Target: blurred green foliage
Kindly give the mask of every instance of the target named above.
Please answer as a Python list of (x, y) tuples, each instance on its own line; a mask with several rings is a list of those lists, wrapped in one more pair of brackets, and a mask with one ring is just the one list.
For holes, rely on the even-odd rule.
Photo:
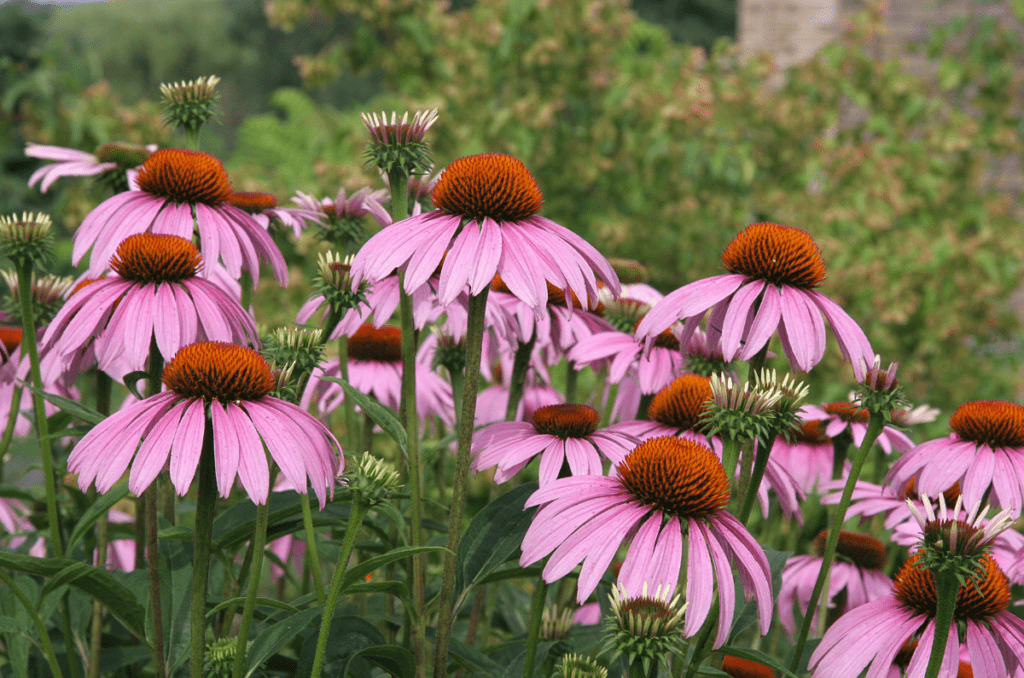
[[(24, 140), (90, 149), (109, 139), (172, 143), (153, 104), (157, 83), (221, 71), (225, 127), (204, 138), (204, 146), (223, 154), (237, 190), (271, 190), (283, 201), (297, 189), (323, 196), (378, 182), (360, 167), (364, 132), (356, 111), (440, 107), (443, 114), (431, 133), (439, 166), (472, 152), (501, 151), (520, 156), (537, 178), (546, 196), (545, 215), (578, 231), (608, 254), (643, 259), (662, 291), (720, 271), (719, 252), (741, 228), (756, 220), (775, 220), (810, 232), (824, 253), (830, 276), (822, 289), (857, 318), (884, 359), (898, 360), (912, 397), (950, 409), (966, 399), (1015, 397), (1018, 323), (1006, 303), (1020, 273), (1019, 185), (995, 187), (993, 168), (1021, 157), (1021, 45), (1012, 29), (991, 18), (966, 19), (938, 31), (923, 49), (938, 67), (935, 79), (909, 74), (898, 61), (878, 60), (882, 16), (877, 12), (860, 17), (839, 40), (806, 63), (780, 73), (765, 59), (741, 59), (734, 45), (720, 40), (710, 52), (677, 43), (685, 29), (641, 20), (624, 0), (479, 0), (456, 5), (390, 0), (218, 0), (196, 6), (183, 0), (138, 0), (139, 12), (125, 13), (121, 2), (58, 11), (18, 2), (0, 6), (0, 52), (0, 151), (4, 165), (0, 203), (4, 210), (48, 208), (52, 201), (24, 187), (36, 163), (22, 156)], [(65, 182), (58, 220), (73, 226), (94, 202), (81, 183)], [(677, 16), (678, 3), (649, 1), (639, 7), (647, 17)], [(823, 390), (839, 398), (847, 386), (815, 376)]]

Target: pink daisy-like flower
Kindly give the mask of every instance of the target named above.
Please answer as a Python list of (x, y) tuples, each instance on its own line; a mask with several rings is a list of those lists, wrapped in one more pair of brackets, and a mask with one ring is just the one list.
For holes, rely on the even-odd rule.
[[(809, 666), (815, 678), (856, 678), (867, 668), (869, 678), (889, 675), (897, 656), (910, 641), (919, 640), (906, 668), (906, 675), (915, 678), (924, 676), (935, 632), (937, 597), (934, 580), (930, 571), (918, 565), (919, 555), (913, 555), (895, 575), (891, 595), (860, 606), (843, 615), (826, 633), (811, 657)], [(955, 623), (950, 628), (940, 676), (954, 678), (959, 668), (960, 641), (957, 626), (965, 628), (964, 639), (971, 659), (974, 675), (980, 678), (1005, 678), (1024, 662), (1024, 621), (1007, 611), (1011, 598), (1009, 582), (990, 555), (983, 555), (984, 572), (960, 587), (954, 614)]]
[(212, 282), (196, 276), (203, 264), (201, 254), (191, 242), (176, 236), (145, 233), (131, 236), (121, 243), (110, 263), (113, 274), (79, 286), (50, 324), (43, 338), (44, 345), (52, 345), (54, 351), (69, 360), (84, 350), (92, 350), (100, 369), (120, 378), (129, 371), (145, 369), (153, 338), (165, 361), (171, 360), (182, 346), (206, 340), (259, 345), (258, 333), (253, 320), (231, 296)]
[[(26, 543), (28, 534), (34, 533), (36, 529), (29, 519), (31, 513), (28, 507), (21, 501), (14, 498), (0, 497), (0, 529), (6, 535), (0, 540), (0, 544), (12, 549), (16, 549)], [(42, 538), (38, 538), (29, 549), (29, 554), (35, 557), (46, 557), (46, 541)]]
[(226, 203), (247, 212), (265, 229), (269, 229), (271, 220), (276, 220), (286, 227), (291, 228), (296, 238), (300, 237), (304, 229), (311, 223), (322, 224), (326, 215), (319, 209), (296, 208), (280, 207), (276, 198), (272, 194), (260, 192), (232, 193), (227, 199)]
[(684, 537), (687, 543), (686, 617), (682, 633), (689, 638), (700, 629), (710, 611), (715, 580), (719, 581), (720, 613), (714, 648), (723, 645), (730, 631), (735, 603), (731, 562), (736, 564), (746, 596), (756, 598), (761, 632), (766, 634), (771, 623), (772, 601), (771, 574), (764, 552), (742, 524), (725, 510), (730, 497), (729, 482), (718, 458), (704, 445), (672, 437), (649, 439), (629, 453), (611, 476), (581, 476), (559, 479), (538, 490), (527, 501), (525, 506), (540, 506), (523, 541), (521, 563), (524, 567), (550, 554), (542, 575), (549, 583), (565, 576), (581, 563), (577, 598), (582, 604), (594, 590), (624, 540), (631, 542), (617, 579), (631, 597), (640, 594), (645, 584), (673, 592), (681, 569)]
[[(844, 592), (839, 614), (888, 595), (893, 583), (883, 571), (887, 560), (885, 544), (870, 536), (841, 530), (836, 552), (837, 556), (830, 573), (828, 597), (830, 608), (836, 608), (833, 602)], [(778, 611), (780, 622), (792, 639), (797, 629), (794, 614), (794, 604), (805, 616), (823, 560), (822, 556), (828, 534), (826, 529), (818, 535), (814, 542), (817, 555), (802, 555), (789, 558), (782, 572), (782, 581), (778, 601)], [(814, 610), (815, 625), (819, 611)]]
[[(348, 339), (348, 367), (349, 383), (357, 390), (373, 397), (390, 408), (397, 410), (400, 404), (402, 363), (401, 350), (401, 329), (389, 326), (378, 328), (365, 324)], [(449, 426), (454, 424), (454, 401), (450, 385), (423, 361), (424, 352), (421, 348), (417, 356), (417, 408), (421, 423), (426, 422), (430, 416), (436, 415)], [(340, 364), (337, 358), (323, 364), (313, 371), (305, 388), (300, 404), (306, 409), (315, 401), (319, 414), (325, 414), (337, 408), (344, 401), (344, 392), (339, 383), (324, 381), (320, 377), (340, 377)]]
[(972, 506), (985, 500), (990, 491), (992, 505), (1010, 509), (1014, 517), (1020, 516), (1024, 501), (1024, 407), (1005, 401), (976, 401), (964, 404), (955, 411), (949, 422), (953, 432), (947, 437), (925, 442), (912, 449), (895, 462), (886, 477), (887, 485), (905, 486), (911, 478), (916, 478), (916, 491), (933, 497), (959, 481), (965, 505)]
[[(130, 466), (129, 489), (140, 496), (169, 462), (169, 477), (179, 495), (185, 495), (198, 468), (203, 444), (212, 444), (218, 492), (225, 499), (230, 494), (236, 475), (253, 502), (261, 505), (268, 500), (270, 476), (266, 452), (301, 493), (310, 482), (322, 509), (333, 490), (339, 467), (340, 444), (322, 424), (299, 407), (269, 395), (277, 381), (265, 360), (253, 349), (220, 342), (202, 342), (183, 347), (164, 369), (163, 382), (168, 390), (118, 411), (90, 430), (75, 447), (68, 459), (68, 470), (79, 475), (79, 486), (84, 489), (94, 482), (98, 491), (106, 493)], [(209, 432), (213, 440), (204, 440)]]
[(596, 274), (617, 294), (620, 284), (610, 264), (595, 248), (573, 232), (537, 214), (544, 200), (530, 172), (517, 159), (501, 154), (485, 154), (458, 159), (445, 169), (432, 194), (432, 202), (437, 209), (393, 224), (372, 237), (355, 256), (352, 269), (354, 282), (380, 280), (398, 270), (405, 272), (405, 290), (411, 293), (426, 282), (440, 266), (438, 295), (441, 305), (446, 306), (468, 287), (470, 294), (479, 294), (498, 273), (512, 293), (534, 308), (547, 302), (547, 282), (582, 299), (598, 298)]
[(618, 431), (613, 428), (599, 429), (600, 415), (593, 407), (579, 404), (557, 404), (541, 408), (533, 413), (532, 422), (505, 422), (497, 423), (475, 434), (471, 451), (475, 456), (471, 468), (475, 473), (496, 466), (495, 483), (504, 483), (521, 470), (536, 456), (540, 454), (539, 480), (542, 487), (555, 480), (566, 462), (573, 476), (604, 474), (602, 456), (616, 464), (640, 442), (635, 437)]
[(678, 335), (681, 328), (677, 326), (665, 330), (656, 337), (648, 354), (641, 359), (643, 345), (635, 340), (631, 334), (617, 331), (599, 332), (579, 340), (566, 356), (579, 368), (601, 361), (608, 361), (608, 382), (618, 384), (630, 372), (635, 372), (642, 394), (654, 394), (669, 384), (681, 370), (683, 361)]
[[(882, 513), (886, 514), (884, 525), (885, 529), (892, 529), (897, 525), (912, 518), (912, 514), (907, 502), (909, 501), (920, 510), (923, 510), (916, 488), (916, 480), (912, 477), (902, 489), (892, 486), (882, 486), (858, 480), (853, 491), (851, 505), (847, 512), (847, 519), (857, 515), (868, 517)], [(846, 481), (842, 479), (824, 482), (819, 489), (823, 494), (819, 501), (826, 505), (835, 505), (839, 503)], [(947, 505), (953, 505), (960, 496), (960, 487), (957, 482), (943, 492), (944, 500)]]
[[(24, 154), (29, 157), (55, 161), (38, 169), (31, 175), (28, 184), (30, 188), (41, 181), (40, 191), (45, 194), (52, 184), (61, 177), (74, 176), (94, 176), (120, 169), (125, 170), (142, 164), (148, 156), (157, 150), (157, 145), (138, 146), (131, 144), (114, 142), (101, 145), (94, 154), (79, 150), (49, 145), (44, 145), (28, 142)], [(121, 181), (127, 183), (122, 170)]]
[(693, 282), (670, 293), (647, 314), (638, 326), (636, 335), (649, 346), (660, 333), (677, 321), (685, 321), (680, 341), (686, 344), (706, 312), (711, 309), (707, 332), (711, 345), (720, 346), (725, 360), (750, 360), (765, 346), (773, 334), (778, 332), (783, 348), (793, 368), (807, 372), (823, 358), (826, 342), (825, 317), (831, 326), (843, 356), (851, 362), (858, 381), (864, 380), (865, 364), (872, 364), (875, 355), (864, 333), (842, 308), (815, 289), (825, 280), (826, 273), (820, 252), (809, 235), (801, 230), (772, 223), (758, 223), (749, 226), (734, 238), (722, 254), (722, 263), (730, 273)]
[(832, 481), (834, 454), (834, 448), (830, 437), (826, 435), (824, 422), (817, 419), (806, 419), (800, 422), (800, 428), (792, 430), (790, 440), (780, 435), (774, 443), (770, 457), (787, 470), (804, 493), (821, 492), (823, 484)]
[[(704, 414), (712, 394), (709, 378), (693, 374), (684, 374), (679, 376), (655, 395), (648, 409), (649, 419), (620, 423), (619, 430), (632, 434), (643, 440), (658, 436), (677, 436), (708, 445), (721, 460), (723, 446), (719, 437), (705, 435)], [(774, 491), (784, 515), (802, 521), (800, 506), (803, 494), (788, 471), (769, 455), (762, 483), (758, 490), (758, 498), (763, 514), (767, 516), (769, 509), (769, 488)]]
[(152, 154), (144, 163), (137, 176), (137, 187), (114, 196), (103, 202), (87, 216), (73, 237), (72, 262), (77, 264), (92, 247), (88, 276), (97, 277), (104, 272), (118, 244), (130, 235), (147, 232), (179, 236), (191, 240), (194, 230), (198, 230), (201, 250), (205, 259), (212, 262), (221, 259), (229, 273), (237, 279), (244, 269), (250, 272), (254, 286), (259, 277), (260, 259), (269, 262), (280, 285), (287, 286), (288, 272), (284, 258), (265, 229), (248, 213), (228, 203), (233, 191), (227, 174), (219, 160), (209, 154), (179, 149), (162, 149)]
[[(804, 405), (801, 409), (802, 418), (810, 420), (825, 421), (825, 435), (832, 439), (848, 428), (853, 440), (853, 445), (859, 447), (862, 443), (868, 427), (869, 417), (868, 411), (849, 402), (832, 402), (820, 407), (813, 405)], [(902, 432), (890, 426), (884, 426), (876, 442), (887, 454), (891, 454), (894, 449), (900, 452), (905, 452), (913, 447), (913, 442)]]
[(360, 220), (367, 216), (372, 216), (382, 228), (392, 223), (392, 218), (382, 204), (388, 200), (389, 195), (387, 190), (372, 190), (367, 186), (355, 192), (349, 197), (343, 186), (334, 200), (327, 198), (318, 199), (301, 191), (296, 191), (296, 196), (291, 199), (303, 211), (318, 211), (323, 215), (335, 220)]

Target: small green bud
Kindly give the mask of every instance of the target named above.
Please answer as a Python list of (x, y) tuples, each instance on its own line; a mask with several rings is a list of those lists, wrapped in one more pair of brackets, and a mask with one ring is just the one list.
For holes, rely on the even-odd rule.
[[(36, 273), (32, 272), (31, 283), (33, 310), (33, 316), (36, 328), (46, 324), (55, 316), (64, 302), (64, 296), (74, 283), (74, 278), (48, 275), (37, 278)], [(11, 291), (11, 299), (5, 301), (4, 309), (20, 322), (21, 310), (19, 299), (18, 277), (13, 271), (3, 270), (0, 274)]]
[(595, 661), (581, 655), (569, 654), (562, 657), (558, 664), (555, 665), (552, 674), (552, 678), (607, 678), (607, 669), (602, 667)]
[(159, 85), (163, 98), (160, 104), (165, 114), (165, 121), (174, 125), (191, 134), (197, 133), (201, 126), (217, 113), (216, 102), (219, 95), (215, 90), (221, 79), (217, 76), (212, 75), (185, 82)]
[(630, 598), (621, 584), (614, 585), (610, 598), (612, 615), (605, 621), (605, 639), (602, 646), (604, 653), (611, 653), (611, 662), (624, 655), (630, 665), (642, 665), (645, 675), (652, 675), (652, 666), (657, 667), (660, 662), (668, 662), (671, 654), (685, 655), (685, 645), (679, 627), (687, 604), (680, 605), (680, 595), (670, 597), (669, 589), (663, 589), (660, 584), (653, 595), (649, 597), (646, 582), (639, 597)]
[(354, 494), (358, 494), (365, 506), (373, 506), (387, 501), (392, 494), (400, 489), (401, 485), (400, 476), (392, 465), (376, 457), (369, 452), (365, 452), (356, 462), (350, 466), (351, 470), (347, 475), (349, 487)]
[(313, 282), (313, 286), (316, 293), (323, 296), (327, 304), (340, 316), (350, 309), (366, 302), (366, 283), (361, 283), (357, 289), (353, 291), (350, 273), (352, 256), (344, 257), (335, 252), (329, 251), (318, 256), (318, 275)]
[(296, 401), (301, 388), (310, 374), (325, 358), (322, 339), (322, 331), (302, 328), (277, 328), (271, 332), (264, 342), (264, 347), (261, 352), (265, 359), (279, 370), (277, 391), (282, 399)]
[(410, 123), (408, 111), (399, 120), (396, 112), (391, 113), (390, 122), (386, 113), (382, 112), (379, 117), (376, 113), (370, 114), (364, 113), (360, 116), (370, 135), (371, 140), (367, 147), (365, 156), (368, 166), (375, 166), (389, 176), (395, 172), (400, 172), (408, 176), (427, 174), (432, 166), (432, 155), (425, 139), (425, 134), (438, 118), (437, 108), (432, 110), (416, 112)]
[(26, 213), (20, 215), (0, 216), (0, 256), (7, 257), (17, 265), (21, 265), (27, 262), (41, 263), (49, 260), (52, 247), (52, 223), (49, 215), (42, 213)]

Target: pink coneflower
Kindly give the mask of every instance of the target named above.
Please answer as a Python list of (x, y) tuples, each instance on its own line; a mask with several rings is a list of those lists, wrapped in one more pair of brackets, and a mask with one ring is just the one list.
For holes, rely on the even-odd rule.
[[(0, 544), (15, 550), (26, 543), (29, 534), (36, 533), (36, 529), (29, 519), (32, 511), (21, 501), (14, 498), (0, 497), (0, 530), (7, 535), (0, 539)], [(46, 541), (42, 538), (37, 538), (27, 552), (34, 557), (46, 557)]]
[[(656, 436), (677, 436), (708, 445), (721, 459), (723, 447), (720, 437), (707, 435), (704, 417), (712, 392), (709, 378), (693, 374), (685, 374), (679, 376), (655, 395), (648, 408), (649, 421), (636, 421), (619, 423), (620, 430), (630, 433), (643, 440)], [(790, 474), (775, 460), (769, 456), (762, 483), (758, 490), (758, 500), (763, 513), (767, 516), (769, 505), (768, 488), (773, 489), (784, 515), (802, 520), (800, 502), (803, 494)]]
[(249, 271), (255, 284), (259, 277), (260, 259), (269, 262), (279, 283), (287, 286), (288, 272), (284, 258), (269, 235), (251, 215), (227, 202), (233, 193), (230, 180), (220, 161), (208, 154), (180, 149), (161, 149), (147, 159), (138, 173), (137, 188), (116, 195), (103, 202), (87, 216), (73, 237), (72, 261), (77, 264), (91, 247), (92, 251), (88, 276), (97, 277), (103, 273), (118, 244), (130, 235), (147, 232), (174, 235), (191, 240), (196, 226), (201, 250), (206, 261), (216, 261), (220, 258), (231, 275), (238, 279), (243, 269)]
[(475, 434), (471, 451), (475, 456), (471, 468), (475, 473), (491, 467), (496, 467), (494, 482), (504, 483), (521, 470), (536, 456), (540, 454), (539, 480), (542, 487), (558, 478), (564, 464), (568, 464), (571, 475), (600, 475), (604, 472), (602, 457), (616, 464), (640, 442), (635, 437), (618, 431), (613, 428), (599, 429), (600, 416), (594, 408), (580, 404), (558, 404), (541, 408), (534, 412), (531, 423), (514, 421), (497, 423)]
[[(820, 407), (813, 405), (804, 405), (801, 411), (803, 418), (825, 421), (825, 435), (832, 439), (848, 429), (852, 437), (854, 446), (859, 447), (862, 443), (868, 427), (869, 417), (868, 410), (848, 402), (831, 402)], [(875, 442), (889, 455), (894, 449), (903, 453), (913, 447), (913, 442), (902, 432), (890, 426), (885, 426)]]
[[(884, 525), (885, 529), (890, 529), (903, 522), (912, 518), (912, 514), (907, 502), (911, 502), (923, 511), (917, 489), (915, 478), (911, 478), (904, 487), (882, 486), (863, 481), (857, 481), (852, 496), (852, 503), (846, 514), (848, 519), (857, 515), (867, 517), (882, 513), (886, 515)], [(823, 492), (820, 502), (826, 505), (838, 504), (846, 481), (841, 479), (823, 483), (819, 490)], [(960, 487), (957, 482), (943, 492), (944, 500), (947, 505), (953, 505), (960, 496)]]
[(716, 455), (704, 445), (672, 437), (654, 438), (639, 445), (619, 463), (613, 476), (582, 476), (559, 479), (538, 490), (527, 501), (525, 506), (540, 506), (523, 541), (521, 563), (524, 567), (551, 553), (542, 575), (550, 583), (568, 574), (582, 562), (577, 598), (582, 604), (593, 591), (624, 540), (631, 542), (617, 579), (631, 596), (639, 595), (644, 585), (674, 590), (683, 558), (683, 538), (687, 540), (686, 617), (683, 632), (688, 638), (700, 629), (710, 611), (715, 578), (719, 581), (720, 613), (715, 648), (725, 643), (732, 621), (735, 600), (730, 561), (737, 565), (745, 593), (756, 598), (761, 631), (766, 634), (771, 622), (772, 594), (769, 567), (764, 552), (742, 524), (725, 510), (730, 498), (729, 481)]
[(115, 171), (121, 168), (120, 182), (126, 185), (127, 181), (124, 176), (124, 170), (140, 165), (157, 149), (156, 145), (139, 146), (117, 142), (104, 144), (97, 148), (95, 154), (74, 149), (28, 142), (24, 154), (29, 157), (55, 161), (36, 170), (31, 176), (28, 183), (29, 188), (41, 181), (40, 190), (44, 194), (58, 178), (70, 176), (93, 176)]
[(372, 216), (381, 227), (389, 226), (393, 220), (382, 204), (388, 200), (388, 192), (384, 190), (372, 190), (368, 187), (361, 188), (348, 197), (346, 189), (342, 186), (334, 199), (326, 198), (318, 199), (301, 191), (296, 191), (296, 196), (291, 199), (303, 211), (318, 211), (323, 215), (333, 220), (342, 221), (360, 220), (367, 216)]
[(145, 233), (128, 237), (119, 246), (110, 263), (111, 275), (79, 285), (49, 326), (43, 338), (43, 345), (52, 345), (55, 352), (69, 360), (84, 350), (92, 350), (100, 369), (121, 378), (126, 372), (145, 368), (153, 338), (165, 362), (171, 360), (182, 346), (206, 340), (259, 345), (258, 333), (253, 320), (231, 296), (215, 284), (197, 275), (203, 265), (202, 257), (192, 242), (176, 236)]
[(778, 332), (783, 348), (794, 369), (808, 371), (823, 358), (826, 340), (824, 317), (828, 320), (844, 357), (851, 362), (858, 381), (864, 380), (865, 364), (872, 364), (874, 353), (863, 331), (836, 303), (815, 289), (826, 279), (826, 271), (820, 252), (809, 235), (801, 230), (772, 223), (759, 223), (749, 226), (734, 238), (722, 254), (722, 263), (730, 273), (693, 282), (670, 293), (647, 314), (637, 329), (637, 337), (649, 343), (675, 321), (685, 321), (680, 341), (686, 343), (707, 310), (711, 310), (707, 332), (712, 345), (720, 345), (725, 360), (749, 360), (759, 353), (774, 333)]
[(284, 226), (292, 229), (296, 238), (299, 238), (309, 223), (322, 224), (325, 217), (324, 213), (318, 209), (294, 208), (280, 207), (276, 198), (272, 194), (260, 192), (232, 193), (225, 202), (246, 212), (265, 229), (269, 229), (271, 220), (276, 220)]
[(621, 382), (628, 372), (635, 372), (642, 394), (654, 394), (669, 384), (680, 371), (683, 363), (683, 356), (680, 350), (679, 338), (680, 326), (665, 330), (656, 337), (648, 354), (641, 359), (643, 345), (635, 340), (631, 334), (617, 331), (605, 331), (580, 339), (567, 355), (568, 359), (574, 362), (579, 368), (601, 361), (608, 361), (608, 382), (616, 384)]
[(339, 466), (340, 445), (329, 431), (313, 417), (295, 405), (269, 395), (277, 381), (265, 360), (253, 349), (220, 342), (202, 342), (183, 347), (164, 369), (162, 381), (168, 390), (118, 411), (90, 430), (75, 447), (68, 459), (68, 471), (79, 474), (79, 486), (85, 489), (95, 481), (98, 492), (107, 492), (130, 466), (129, 489), (139, 496), (169, 462), (170, 479), (180, 496), (186, 493), (196, 472), (204, 444), (212, 444), (219, 496), (229, 497), (236, 475), (254, 503), (263, 504), (268, 500), (270, 475), (266, 451), (300, 492), (305, 492), (308, 478), (323, 508), (333, 489)]
[[(870, 666), (868, 676), (884, 676), (894, 664), (897, 655), (908, 641), (919, 640), (906, 668), (907, 676), (923, 676), (927, 665), (935, 632), (937, 597), (933, 576), (929, 570), (918, 565), (919, 555), (913, 555), (896, 574), (891, 595), (858, 607), (844, 615), (829, 629), (812, 655), (809, 664), (815, 678), (855, 678)], [(940, 676), (955, 676), (959, 667), (960, 642), (957, 627), (964, 626), (967, 650), (974, 661), (973, 672), (980, 678), (1004, 678), (1024, 662), (1024, 621), (1007, 611), (1011, 598), (1009, 582), (990, 555), (983, 555), (983, 572), (960, 587), (954, 613), (955, 622), (950, 629)]]
[[(401, 374), (403, 369), (401, 351), (401, 329), (389, 326), (378, 328), (365, 324), (348, 339), (348, 365), (349, 383), (357, 390), (373, 397), (390, 408), (398, 410), (401, 399)], [(449, 425), (453, 425), (454, 400), (450, 385), (439, 375), (430, 369), (429, 363), (424, 360), (425, 354), (421, 349), (417, 356), (417, 408), (421, 421), (425, 422), (433, 414)], [(324, 381), (320, 377), (340, 377), (340, 364), (337, 358), (324, 363), (311, 374), (301, 400), (302, 407), (307, 408), (315, 401), (319, 414), (325, 414), (337, 408), (344, 401), (344, 392), (339, 383)]]
[[(840, 614), (889, 594), (893, 583), (884, 572), (887, 559), (885, 544), (870, 536), (841, 530), (835, 559), (830, 573), (828, 594), (829, 606)], [(782, 581), (778, 601), (778, 611), (780, 622), (791, 638), (796, 634), (797, 628), (794, 617), (794, 603), (805, 616), (823, 560), (822, 556), (829, 531), (823, 530), (814, 541), (815, 555), (794, 556), (788, 559), (782, 573)], [(815, 625), (819, 611), (814, 610)]]
[(376, 282), (400, 269), (405, 273), (405, 290), (410, 293), (425, 283), (440, 266), (438, 294), (441, 305), (448, 305), (468, 286), (471, 295), (481, 293), (498, 273), (513, 294), (534, 308), (547, 302), (547, 281), (584, 299), (597, 298), (596, 272), (617, 295), (620, 283), (609, 263), (595, 248), (573, 232), (537, 214), (544, 200), (534, 179), (520, 161), (504, 154), (485, 154), (458, 159), (445, 169), (432, 194), (432, 202), (437, 209), (393, 224), (375, 235), (360, 249), (353, 262), (353, 279), (357, 282), (364, 278)]
[(886, 477), (886, 484), (904, 485), (915, 476), (917, 491), (934, 497), (959, 481), (965, 504), (970, 506), (983, 501), (990, 489), (992, 504), (1011, 509), (1016, 518), (1024, 506), (1024, 407), (1005, 401), (976, 401), (964, 404), (955, 411), (949, 422), (953, 432), (947, 437), (925, 442), (915, 447), (896, 461)]
[(800, 422), (800, 428), (792, 430), (790, 441), (781, 435), (775, 440), (770, 457), (787, 470), (804, 493), (820, 492), (823, 484), (832, 481), (834, 448), (830, 437), (826, 435), (824, 421), (816, 419), (808, 419)]

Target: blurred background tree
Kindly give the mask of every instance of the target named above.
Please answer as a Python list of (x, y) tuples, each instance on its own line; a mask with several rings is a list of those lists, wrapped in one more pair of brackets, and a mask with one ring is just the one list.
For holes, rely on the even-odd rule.
[[(664, 291), (720, 271), (719, 254), (735, 233), (751, 221), (771, 220), (802, 228), (818, 241), (830, 273), (822, 289), (856, 317), (885, 360), (898, 360), (912, 396), (949, 409), (966, 400), (1016, 396), (1019, 322), (1007, 305), (1021, 273), (1020, 194), (996, 191), (989, 180), (994, 163), (1021, 157), (1021, 46), (1002, 22), (980, 19), (949, 27), (928, 48), (937, 77), (909, 74), (898, 60), (881, 60), (876, 45), (883, 20), (878, 10), (859, 17), (838, 40), (807, 62), (779, 73), (768, 59), (742, 58), (734, 44), (735, 4), (713, 0), (475, 0), (460, 0), (450, 5), (401, 0), (211, 0), (200, 7), (182, 0), (135, 0), (129, 13), (121, 2), (45, 11), (17, 2), (0, 6), (0, 36), (9, 22), (28, 21), (33, 30), (18, 29), (20, 53), (6, 42), (0, 71), (4, 181), (16, 186), (35, 165), (19, 157), (26, 139), (85, 148), (113, 138), (168, 142), (150, 103), (158, 83), (213, 73), (223, 76), (223, 138), (209, 146), (224, 158), (238, 189), (273, 191), (281, 200), (298, 189), (324, 196), (378, 182), (360, 168), (364, 133), (356, 111), (440, 107), (442, 115), (432, 134), (439, 168), (461, 155), (487, 151), (510, 152), (525, 161), (545, 191), (545, 215), (578, 231), (606, 253), (639, 259), (650, 267), (652, 283)], [(817, 377), (823, 394), (845, 398), (846, 384)], [(28, 209), (40, 199), (20, 184), (16, 198)]]

